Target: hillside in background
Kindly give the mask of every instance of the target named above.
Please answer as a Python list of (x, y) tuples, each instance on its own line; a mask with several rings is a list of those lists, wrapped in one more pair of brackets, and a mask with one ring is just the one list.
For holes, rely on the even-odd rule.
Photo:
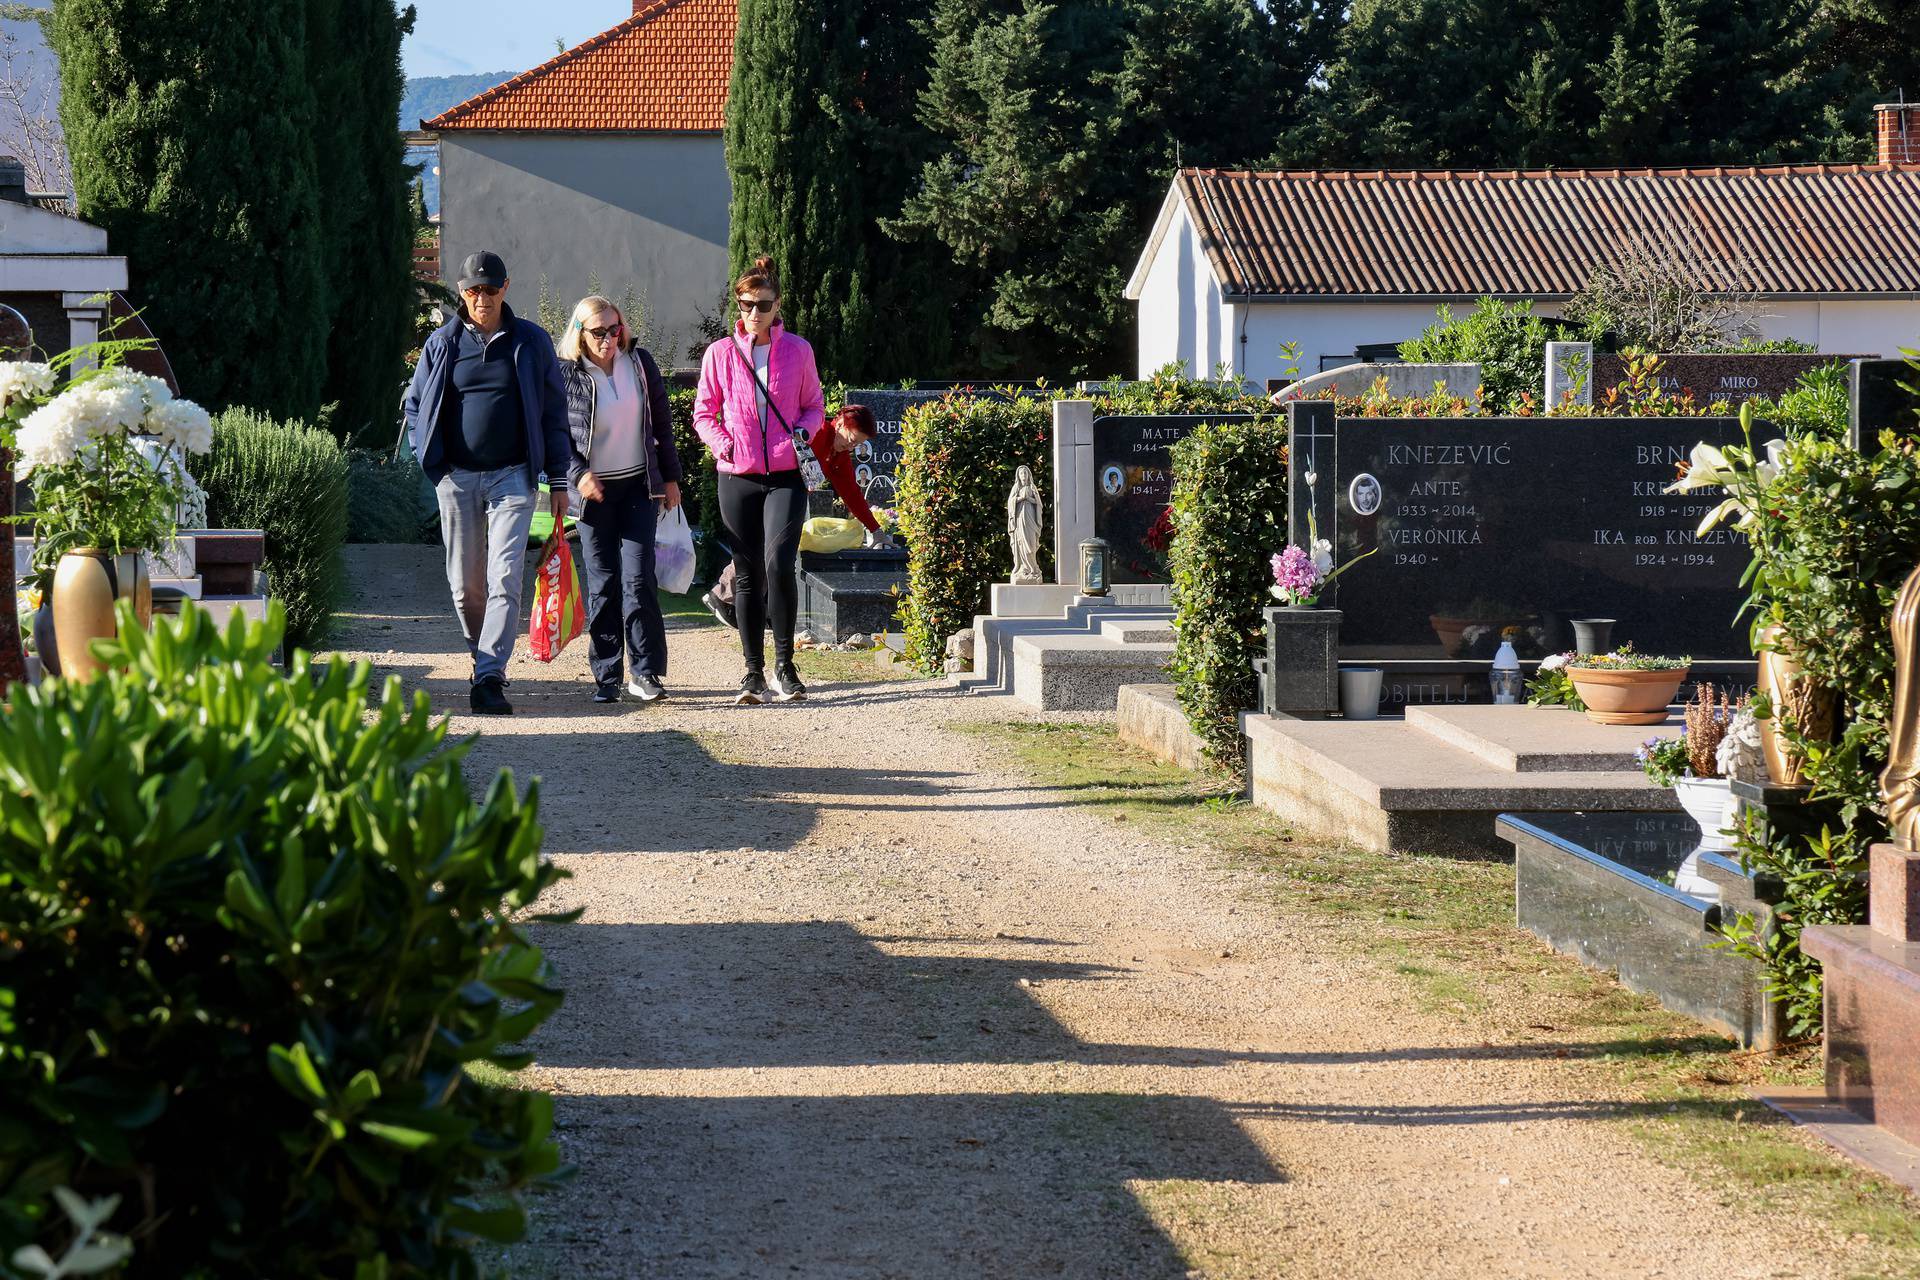
[(404, 130), (418, 129), (422, 120), (431, 118), (483, 91), (505, 81), (518, 73), (513, 71), (502, 71), (497, 73), (407, 78), (399, 113), (399, 127)]

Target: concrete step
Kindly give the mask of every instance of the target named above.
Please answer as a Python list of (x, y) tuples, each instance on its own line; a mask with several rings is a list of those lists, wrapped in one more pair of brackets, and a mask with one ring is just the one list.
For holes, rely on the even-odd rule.
[(1174, 644), (1176, 637), (1169, 613), (1168, 619), (1157, 621), (1141, 619), (1125, 621), (1104, 620), (1099, 623), (1099, 635), (1122, 644)]
[(977, 614), (974, 620), (974, 664), (972, 672), (952, 677), (952, 684), (967, 691), (985, 693), (1013, 693), (1013, 644), (1022, 637), (1094, 635), (1097, 623), (1152, 623), (1172, 615), (1170, 610), (1156, 606), (1130, 608), (1119, 606), (1081, 606), (1067, 609), (1066, 615), (1052, 618), (1003, 618)]
[[(1241, 721), (1247, 741), (1249, 784), (1253, 801), (1313, 834), (1350, 841), (1378, 851), (1510, 856), (1511, 850), (1494, 832), (1495, 817), (1502, 812), (1543, 811), (1674, 812), (1680, 808), (1671, 789), (1656, 788), (1639, 772), (1612, 768), (1519, 770), (1492, 763), (1480, 754), (1459, 748), (1409, 721), (1298, 720), (1245, 713)], [(1559, 711), (1527, 709), (1542, 717), (1565, 716)]]
[(1677, 737), (1685, 728), (1679, 715), (1670, 715), (1663, 724), (1647, 726), (1602, 725), (1567, 709), (1482, 705), (1408, 707), (1405, 718), (1406, 724), (1502, 770), (1519, 773), (1640, 772), (1633, 753), (1650, 737)]
[(1011, 692), (1021, 701), (1042, 710), (1109, 711), (1117, 708), (1119, 690), (1123, 685), (1163, 681), (1174, 650), (1172, 644), (1123, 644), (1097, 634), (1023, 635), (1013, 642)]

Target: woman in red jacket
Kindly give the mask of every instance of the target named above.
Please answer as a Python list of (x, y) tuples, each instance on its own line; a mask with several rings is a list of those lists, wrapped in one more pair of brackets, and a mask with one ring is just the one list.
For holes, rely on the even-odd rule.
[(807, 488), (801, 468), (818, 465), (806, 442), (824, 424), (824, 401), (813, 354), (806, 341), (786, 331), (779, 319), (780, 292), (771, 260), (763, 256), (734, 285), (740, 315), (731, 334), (711, 344), (703, 358), (694, 416), (695, 428), (716, 458), (720, 515), (731, 544), (736, 581), (736, 613), (746, 671), (735, 702), (748, 706), (766, 701), (770, 693), (764, 674), (764, 638), (771, 623), (775, 655), (773, 695), (786, 702), (806, 696), (792, 662), (798, 599), (796, 565), (800, 535), (807, 512)]

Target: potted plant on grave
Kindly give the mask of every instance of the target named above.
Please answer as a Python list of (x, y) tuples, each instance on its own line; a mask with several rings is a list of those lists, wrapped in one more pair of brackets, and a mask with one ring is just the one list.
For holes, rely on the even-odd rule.
[(1732, 832), (1738, 827), (1737, 806), (1719, 764), (1720, 746), (1736, 716), (1745, 705), (1745, 699), (1734, 700), (1703, 684), (1684, 711), (1685, 729), (1678, 739), (1651, 738), (1634, 755), (1654, 785), (1673, 788), (1681, 806), (1701, 828), (1702, 838), (1696, 851), (1728, 852), (1735, 847)]
[(1565, 667), (1574, 689), (1585, 705), (1588, 718), (1600, 724), (1658, 724), (1666, 718), (1668, 706), (1689, 672), (1691, 659), (1641, 654), (1628, 644), (1605, 655), (1576, 655)]
[(17, 436), (18, 466), (33, 486), (35, 539), (33, 568), (42, 590), (51, 598), (57, 655), (64, 678), (87, 680), (99, 669), (90, 651), (91, 640), (116, 634), (115, 603), (123, 599), (132, 602), (143, 624), (151, 619), (151, 594), (145, 556), (170, 544), (177, 531), (177, 512), (190, 487), (184, 455), (206, 453), (213, 443), (210, 416), (198, 404), (175, 398), (164, 381), (111, 362), (112, 352), (106, 366), (80, 373), (59, 394), (23, 418)]

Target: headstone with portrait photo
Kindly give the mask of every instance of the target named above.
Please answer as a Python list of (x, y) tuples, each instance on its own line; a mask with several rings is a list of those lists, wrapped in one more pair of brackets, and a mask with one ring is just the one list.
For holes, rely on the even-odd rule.
[(1248, 420), (1249, 415), (1118, 415), (1096, 418), (1093, 423), (1094, 531), (1110, 544), (1110, 578), (1117, 583), (1169, 583), (1166, 556), (1171, 543), (1170, 507), (1173, 477), (1172, 447), (1204, 422)]
[[(1693, 657), (1697, 673), (1740, 677), (1752, 667), (1740, 580), (1751, 558), (1744, 536), (1727, 524), (1701, 533), (1699, 523), (1725, 496), (1718, 491), (1666, 494), (1696, 442), (1730, 445), (1744, 439), (1736, 418), (1337, 418), (1331, 405), (1290, 406), (1290, 540), (1306, 545), (1310, 510), (1338, 565), (1372, 552), (1333, 583), (1319, 603), (1342, 611), (1341, 658), (1388, 668), (1389, 702), (1485, 701), (1485, 672), (1504, 638), (1526, 663), (1573, 647), (1573, 619), (1612, 618), (1614, 639), (1646, 653)], [(1763, 426), (1754, 433), (1758, 444), (1775, 434)]]

